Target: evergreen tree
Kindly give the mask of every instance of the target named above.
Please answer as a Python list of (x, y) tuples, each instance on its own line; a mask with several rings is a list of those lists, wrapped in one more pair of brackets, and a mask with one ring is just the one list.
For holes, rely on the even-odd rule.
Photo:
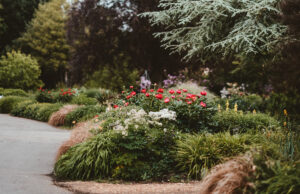
[(69, 45), (67, 44), (66, 37), (65, 22), (67, 18), (67, 13), (68, 5), (65, 0), (53, 0), (49, 2), (39, 5), (34, 17), (27, 27), (26, 31), (17, 41), (21, 48), (24, 53), (29, 53), (38, 60), (38, 62), (41, 67), (42, 73), (41, 78), (46, 85), (46, 87), (55, 87), (57, 83), (64, 82), (65, 74), (67, 70), (67, 65), (69, 50)]
[(286, 30), (285, 26), (278, 23), (276, 20), (279, 11), (276, 6), (280, 0), (241, 0), (243, 1), (231, 0), (160, 0), (159, 7), (163, 10), (154, 12), (147, 12), (141, 15), (148, 18), (153, 25), (161, 25), (165, 27), (165, 31), (156, 33), (155, 36), (160, 37), (164, 47), (174, 52), (185, 53), (185, 59), (190, 59), (194, 57), (206, 59), (208, 55), (215, 54), (221, 54), (225, 56), (229, 56), (236, 53), (245, 55), (249, 55), (269, 52), (278, 41), (284, 34)]

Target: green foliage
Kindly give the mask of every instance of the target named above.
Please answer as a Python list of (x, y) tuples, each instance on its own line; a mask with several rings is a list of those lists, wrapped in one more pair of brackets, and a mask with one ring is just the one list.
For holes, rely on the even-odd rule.
[(108, 130), (104, 132), (99, 133), (91, 139), (86, 142), (77, 145), (73, 147), (64, 155), (58, 161), (55, 166), (55, 175), (60, 178), (87, 180), (109, 178), (113, 179), (134, 180), (160, 180), (165, 179), (167, 174), (173, 171), (174, 161), (170, 152), (170, 147), (175, 143), (172, 134), (163, 132), (163, 130), (155, 128), (144, 128), (141, 124), (137, 127), (132, 125), (128, 127), (128, 135), (123, 135), (112, 130)]
[(24, 90), (18, 89), (3, 89), (1, 90), (0, 91), (0, 95), (7, 96), (20, 96), (27, 97), (28, 95)]
[(117, 90), (121, 90), (123, 86), (125, 86), (136, 85), (136, 81), (139, 77), (139, 73), (137, 69), (132, 69), (130, 66), (130, 62), (125, 56), (125, 59), (123, 55), (120, 55), (119, 58), (117, 56), (114, 60), (114, 63), (109, 66), (104, 66), (101, 70), (97, 71), (95, 71), (85, 84), (85, 86), (90, 87), (100, 87), (110, 89), (115, 91)]
[(264, 53), (272, 50), (278, 41), (285, 33), (286, 27), (277, 22), (276, 18), (279, 11), (276, 6), (279, 0), (250, 0), (238, 1), (234, 0), (220, 1), (214, 1), (198, 0), (194, 1), (182, 0), (160, 0), (159, 6), (162, 10), (154, 12), (148, 12), (141, 15), (147, 17), (153, 25), (163, 25), (166, 29), (162, 32), (156, 33), (155, 37), (160, 37), (164, 47), (174, 52), (185, 53), (185, 59), (202, 56), (207, 58), (207, 53), (212, 53), (216, 54), (221, 53), (227, 56), (236, 53), (247, 55), (251, 54)]
[[(81, 106), (77, 108), (73, 111), (68, 114), (67, 115), (65, 119), (65, 120), (64, 124), (67, 126), (71, 126), (78, 122), (87, 120), (92, 118), (96, 115), (101, 113), (105, 111), (105, 107), (103, 106), (99, 106), (90, 105), (86, 106)], [(75, 123), (73, 122), (74, 120), (75, 122)]]
[(281, 163), (280, 161), (277, 161), (268, 160), (262, 152), (259, 156), (258, 153), (254, 158), (254, 163), (256, 167), (255, 174), (255, 181), (254, 179), (255, 187), (255, 193), (260, 194), (295, 194), (299, 193), (300, 187), (300, 162)]
[(58, 178), (75, 180), (78, 179), (84, 180), (97, 179), (108, 178), (111, 174), (111, 170), (113, 165), (112, 161), (113, 155), (117, 150), (117, 146), (112, 139), (116, 138), (119, 134), (112, 132), (108, 132), (99, 134), (88, 141), (77, 145), (69, 149), (67, 153), (61, 156), (55, 165), (54, 173)]
[(22, 54), (20, 51), (13, 51), (7, 53), (7, 56), (2, 56), (0, 62), (0, 86), (6, 88), (16, 88), (29, 89), (36, 88), (41, 85), (42, 85), (42, 83), (39, 79), (39, 77), (41, 72), (38, 65), (37, 61), (34, 59), (29, 55)]
[(7, 96), (9, 97), (4, 97), (0, 99), (0, 113), (10, 113), (18, 103), (23, 101), (27, 98), (16, 96)]
[(208, 169), (221, 162), (224, 161), (225, 158), (235, 156), (246, 151), (253, 142), (251, 135), (233, 135), (233, 136), (228, 133), (219, 133), (214, 135), (208, 134), (197, 134), (193, 135), (189, 134), (184, 135), (181, 139), (177, 141), (175, 151), (177, 164), (184, 172), (188, 172), (189, 177), (198, 179), (206, 173)]
[(68, 57), (69, 47), (66, 40), (65, 22), (67, 17), (66, 16), (66, 12), (68, 8), (68, 5), (65, 0), (53, 0), (47, 3), (41, 4), (40, 5), (35, 13), (34, 17), (28, 25), (26, 31), (17, 41), (21, 48), (23, 52), (29, 53), (36, 58), (41, 68), (42, 72), (41, 78), (47, 87), (54, 87), (59, 82), (63, 82), (65, 74)]
[(73, 97), (73, 99), (71, 101), (72, 104), (85, 105), (96, 105), (98, 101), (97, 100), (96, 98), (87, 97), (85, 94), (80, 94), (80, 95)]
[(213, 119), (216, 123), (216, 131), (229, 131), (233, 133), (244, 132), (246, 132), (250, 130), (258, 130), (275, 129), (279, 127), (279, 122), (277, 121), (272, 117), (262, 113), (252, 114), (254, 113), (246, 113), (242, 114), (238, 112), (234, 112), (233, 110), (230, 110), (226, 111), (218, 112), (213, 118)]
[(261, 96), (255, 94), (252, 94), (248, 95), (241, 95), (243, 96), (238, 95), (234, 95), (229, 98), (222, 98), (218, 100), (215, 101), (216, 104), (220, 104), (223, 109), (224, 110), (226, 106), (226, 101), (228, 100), (230, 109), (234, 109), (234, 105), (237, 104), (237, 106), (238, 110), (247, 111), (251, 111), (251, 113), (254, 109), (257, 111), (263, 111), (264, 109), (264, 102)]
[(100, 89), (93, 88), (89, 88), (91, 89), (87, 89), (84, 91), (83, 92), (86, 96), (91, 98), (95, 98), (99, 101), (98, 102), (102, 103), (115, 97), (116, 97), (117, 94), (114, 92), (113, 92), (110, 90), (99, 88)]
[(24, 101), (16, 106), (12, 111), (12, 115), (16, 116), (25, 117), (25, 118), (37, 120), (47, 122), (52, 113), (58, 111), (59, 109), (62, 105), (61, 104), (41, 103), (35, 103), (32, 101)]
[(38, 92), (35, 97), (35, 99), (39, 102), (48, 102), (50, 103), (55, 102), (55, 95), (49, 90), (47, 90), (40, 88)]

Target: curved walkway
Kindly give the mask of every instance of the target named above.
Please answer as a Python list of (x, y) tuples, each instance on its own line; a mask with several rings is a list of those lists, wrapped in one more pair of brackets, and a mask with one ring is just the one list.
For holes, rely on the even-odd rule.
[(9, 116), (10, 115), (0, 114), (0, 194), (69, 194), (70, 192), (62, 188), (53, 185), (51, 178), (48, 176), (52, 171), (56, 152), (63, 141), (69, 138), (69, 131), (54, 128), (45, 123), (26, 119)]

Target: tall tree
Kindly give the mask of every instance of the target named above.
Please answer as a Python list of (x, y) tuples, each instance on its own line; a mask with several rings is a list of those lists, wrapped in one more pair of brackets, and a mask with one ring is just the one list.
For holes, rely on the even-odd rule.
[(37, 59), (42, 71), (41, 79), (45, 83), (47, 87), (55, 87), (57, 83), (64, 82), (65, 74), (67, 70), (67, 64), (69, 52), (69, 45), (67, 44), (66, 37), (65, 23), (67, 18), (68, 5), (65, 0), (51, 0), (49, 3), (40, 4), (32, 20), (27, 27), (26, 31), (17, 41), (17, 42), (25, 53), (29, 53)]
[(2, 23), (4, 28), (2, 28), (2, 33), (0, 37), (0, 52), (4, 53), (3, 52), (3, 49), (11, 44), (13, 40), (19, 37), (21, 33), (25, 30), (26, 24), (32, 19), (34, 11), (38, 6), (39, 3), (49, 1), (47, 0), (0, 0), (0, 4), (2, 5), (2, 9), (0, 9), (0, 18), (2, 18)]

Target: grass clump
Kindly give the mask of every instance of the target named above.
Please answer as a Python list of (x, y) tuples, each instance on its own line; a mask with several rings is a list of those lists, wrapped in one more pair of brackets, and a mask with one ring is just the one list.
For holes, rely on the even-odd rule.
[(260, 113), (255, 114), (249, 113), (242, 114), (231, 110), (226, 111), (218, 112), (213, 118), (214, 122), (216, 122), (216, 131), (229, 131), (233, 133), (244, 132), (251, 130), (273, 129), (275, 129), (279, 127), (279, 122), (272, 117), (266, 114)]
[(80, 95), (73, 97), (72, 101), (71, 99), (71, 104), (84, 105), (96, 105), (98, 102), (96, 98), (88, 97), (84, 94), (80, 94)]
[(20, 89), (3, 89), (1, 90), (0, 91), (0, 95), (7, 96), (17, 96), (28, 97), (28, 95), (24, 90)]
[(13, 110), (16, 105), (17, 107), (17, 104), (27, 99), (28, 98), (17, 96), (6, 96), (8, 97), (4, 97), (0, 99), (0, 113), (9, 113)]
[(76, 105), (66, 105), (62, 107), (61, 107), (58, 111), (54, 112), (51, 116), (48, 123), (51, 125), (56, 126), (60, 126), (64, 125), (64, 123), (66, 115), (73, 111), (73, 110), (79, 106)]
[(89, 105), (87, 106), (81, 106), (77, 108), (73, 111), (66, 115), (64, 125), (67, 126), (71, 126), (78, 122), (87, 120), (92, 118), (96, 115), (101, 113), (105, 111), (106, 108), (103, 106), (97, 106)]

